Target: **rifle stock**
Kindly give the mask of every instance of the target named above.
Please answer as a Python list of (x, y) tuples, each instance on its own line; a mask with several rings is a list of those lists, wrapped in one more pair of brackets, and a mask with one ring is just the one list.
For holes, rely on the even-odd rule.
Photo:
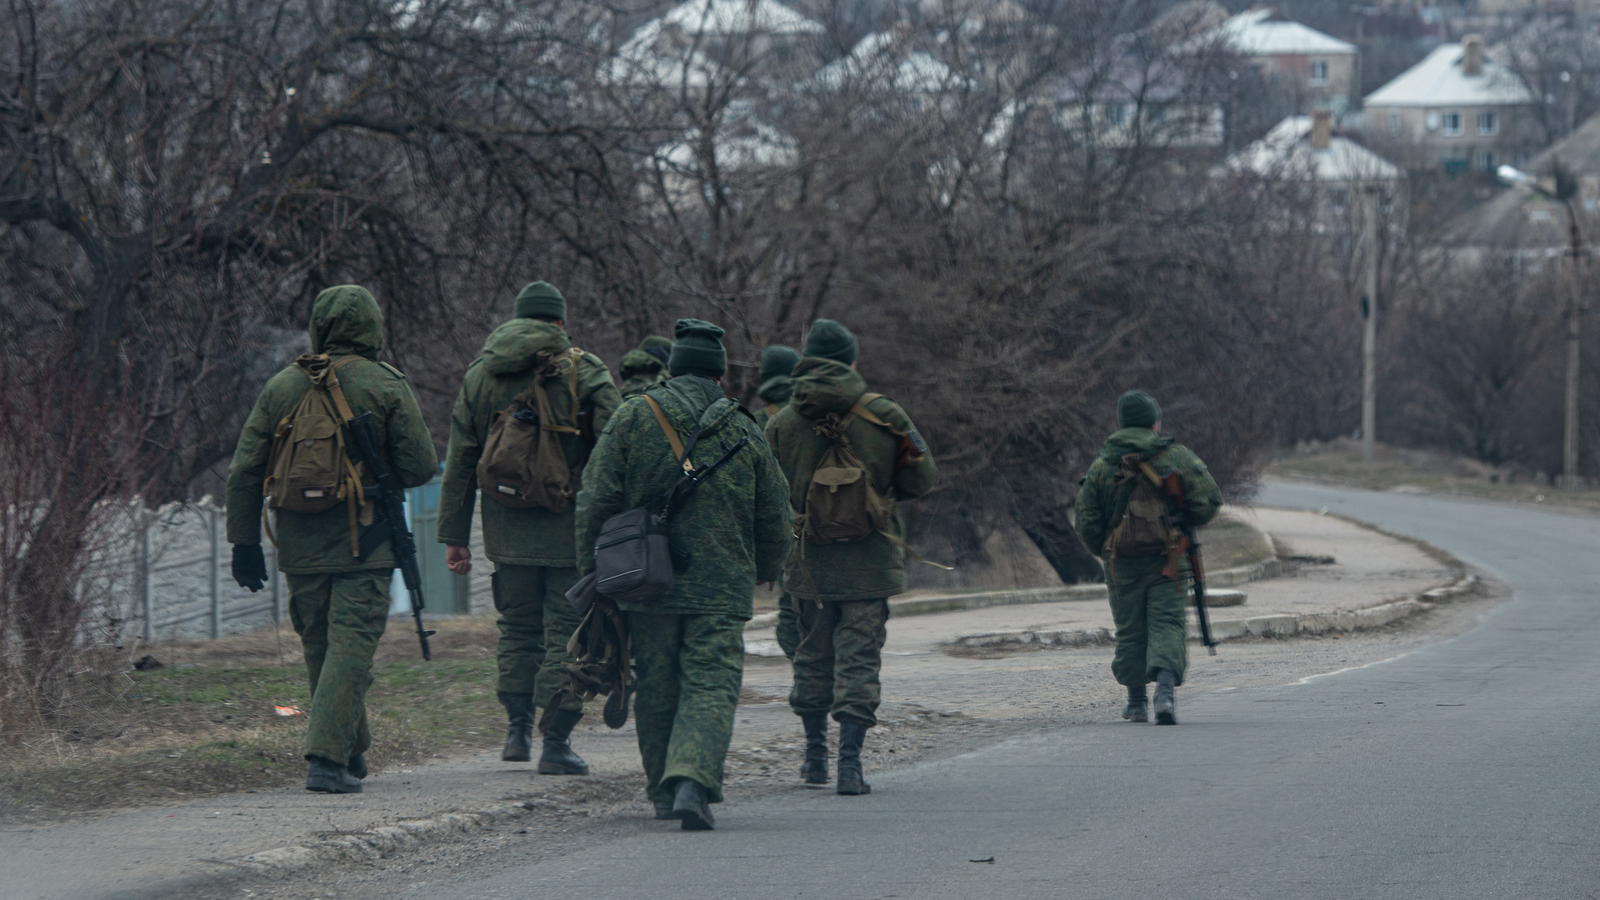
[(423, 628), (422, 613), (425, 607), (415, 540), (405, 521), (403, 488), (381, 458), (372, 412), (368, 411), (347, 420), (354, 448), (377, 485), (372, 494), (378, 521), (359, 539), (359, 558), (363, 560), (386, 541), (390, 542), (405, 585), (410, 595), (412, 612), (423, 658), (431, 661), (431, 650), (428, 638), (437, 632)]
[[(1196, 612), (1202, 640), (1210, 656), (1216, 656), (1216, 643), (1211, 631), (1206, 603), (1205, 572), (1200, 543), (1193, 524), (1189, 517), (1181, 481), (1175, 469), (1162, 476), (1161, 483), (1164, 491), (1172, 500), (1174, 508), (1170, 523), (1180, 531), (1179, 549), (1187, 555), (1191, 564), (1194, 583), (1193, 588)], [(1176, 579), (1176, 570), (1172, 575)]]

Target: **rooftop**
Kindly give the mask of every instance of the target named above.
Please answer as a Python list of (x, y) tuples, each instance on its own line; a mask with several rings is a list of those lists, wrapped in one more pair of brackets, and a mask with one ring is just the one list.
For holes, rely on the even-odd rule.
[(666, 12), (660, 20), (666, 24), (676, 26), (690, 34), (736, 35), (753, 33), (798, 35), (803, 34), (821, 34), (825, 30), (823, 25), (774, 0), (690, 0)]
[(1217, 36), (1238, 53), (1251, 57), (1286, 55), (1354, 55), (1359, 51), (1355, 45), (1328, 35), (1297, 22), (1284, 19), (1274, 10), (1269, 8), (1257, 8), (1235, 15), (1217, 29)]
[(1354, 182), (1393, 181), (1403, 177), (1400, 169), (1366, 148), (1344, 137), (1332, 136), (1326, 149), (1318, 150), (1311, 147), (1312, 118), (1308, 116), (1291, 116), (1279, 123), (1262, 138), (1229, 158), (1225, 171), (1249, 171), (1261, 176), (1293, 180), (1312, 180), (1337, 183)]
[(1533, 96), (1513, 71), (1485, 56), (1482, 75), (1467, 75), (1462, 72), (1463, 49), (1460, 43), (1439, 45), (1426, 58), (1365, 98), (1364, 102), (1367, 107), (1425, 107), (1526, 104), (1535, 101)]
[[(1516, 186), (1507, 188), (1475, 212), (1452, 236), (1452, 243), (1466, 246), (1532, 249), (1556, 248), (1565, 249), (1571, 241), (1564, 203), (1537, 190)], [(1542, 180), (1548, 173), (1552, 162), (1558, 160), (1578, 178), (1600, 176), (1600, 114), (1591, 118), (1573, 132), (1532, 158), (1521, 170)], [(1596, 212), (1594, 198), (1581, 191), (1574, 203), (1591, 216)], [(1585, 223), (1585, 236), (1593, 226)]]
[(818, 83), (827, 89), (837, 89), (850, 80), (870, 79), (897, 93), (937, 93), (951, 87), (964, 86), (965, 79), (955, 75), (949, 66), (926, 52), (907, 49), (892, 32), (881, 32), (867, 35), (852, 50), (850, 54), (823, 67), (815, 76)]

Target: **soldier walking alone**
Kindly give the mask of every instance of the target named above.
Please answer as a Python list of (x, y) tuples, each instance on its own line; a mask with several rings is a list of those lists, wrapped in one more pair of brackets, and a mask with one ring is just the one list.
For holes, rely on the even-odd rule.
[(789, 545), (792, 523), (783, 476), (748, 412), (725, 396), (720, 382), (727, 368), (721, 328), (696, 319), (678, 320), (669, 364), (670, 380), (626, 401), (600, 436), (578, 497), (577, 529), (580, 567), (585, 574), (594, 570), (596, 538), (609, 517), (647, 507), (690, 470), (722, 462), (668, 521), (675, 559), (673, 585), (665, 595), (649, 601), (621, 601), (637, 673), (635, 716), (640, 752), (658, 819), (680, 818), (685, 830), (710, 830), (714, 823), (710, 804), (721, 802), (725, 760), (742, 683), (744, 623), (751, 617), (755, 584), (776, 580)]
[(827, 784), (827, 725), (829, 714), (839, 723), (838, 794), (870, 794), (861, 763), (862, 747), (880, 701), (881, 652), (886, 639), (888, 598), (906, 589), (905, 548), (897, 501), (921, 498), (933, 488), (937, 466), (903, 408), (879, 394), (870, 394), (855, 366), (859, 346), (854, 335), (837, 321), (818, 319), (808, 337), (802, 359), (793, 372), (791, 403), (773, 415), (765, 432), (790, 485), (789, 501), (797, 513), (795, 546), (784, 572), (784, 589), (798, 607), (800, 641), (793, 655), (792, 709), (802, 719), (807, 741), (801, 775), (806, 784)]
[[(459, 575), (469, 573), (472, 515), (477, 493), (481, 489), (484, 551), (495, 567), (491, 584), (499, 624), (497, 694), (510, 719), (503, 761), (530, 761), (536, 707), (544, 707), (565, 682), (562, 666), (568, 640), (581, 621), (563, 596), (578, 580), (573, 524), (576, 483), (593, 446), (594, 434), (603, 429), (621, 401), (609, 371), (598, 357), (573, 347), (565, 330), (566, 302), (556, 287), (542, 281), (529, 284), (515, 298), (515, 317), (490, 334), (478, 358), (468, 367), (455, 405), (440, 502), (439, 541), (448, 545), (447, 566)], [(584, 713), (580, 697), (567, 695), (545, 730), (538, 773), (588, 775), (588, 766), (571, 748), (570, 735)]]
[(1147, 683), (1156, 682), (1154, 709), (1157, 724), (1176, 725), (1175, 688), (1183, 683), (1187, 662), (1187, 618), (1188, 580), (1193, 573), (1187, 559), (1176, 549), (1179, 536), (1170, 524), (1170, 501), (1150, 479), (1176, 470), (1191, 521), (1196, 528), (1210, 522), (1222, 505), (1221, 493), (1202, 460), (1185, 447), (1161, 435), (1161, 409), (1154, 397), (1140, 390), (1126, 392), (1117, 403), (1118, 430), (1108, 438), (1099, 457), (1093, 462), (1076, 499), (1076, 527), (1084, 543), (1104, 559), (1116, 634), (1113, 675), (1129, 692), (1122, 718), (1136, 722), (1149, 721)]
[(312, 696), (305, 750), (308, 791), (359, 794), (367, 771), (365, 752), (373, 742), (363, 699), (370, 684), (373, 655), (386, 626), (390, 604), (389, 583), (397, 561), (388, 541), (360, 559), (355, 543), (360, 530), (373, 524), (372, 484), (361, 485), (366, 467), (345, 456), (344, 421), (371, 410), (384, 462), (406, 488), (426, 484), (437, 471), (437, 456), (417, 403), (403, 373), (374, 359), (382, 345), (383, 317), (371, 293), (356, 285), (343, 285), (322, 291), (315, 300), (309, 328), (312, 350), (272, 378), (260, 394), (240, 436), (230, 467), (227, 486), (227, 537), (233, 548), (232, 574), (239, 585), (255, 592), (268, 577), (260, 544), (264, 501), (274, 510), (280, 569), (287, 575), (291, 621), (302, 642)]

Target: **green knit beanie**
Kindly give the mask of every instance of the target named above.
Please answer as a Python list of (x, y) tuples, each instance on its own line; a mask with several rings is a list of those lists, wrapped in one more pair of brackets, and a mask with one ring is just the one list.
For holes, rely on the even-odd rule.
[(673, 343), (672, 339), (661, 336), (652, 335), (645, 338), (636, 349), (660, 360), (663, 366), (668, 363)]
[(726, 352), (720, 340), (725, 332), (720, 327), (699, 319), (680, 319), (675, 323), (674, 333), (675, 337), (668, 366), (669, 373), (674, 377), (687, 374), (692, 374), (715, 378), (725, 374), (727, 367)]
[(1130, 428), (1134, 427), (1149, 428), (1162, 419), (1161, 409), (1155, 398), (1142, 390), (1131, 390), (1120, 397), (1117, 404), (1118, 423), (1120, 428)]
[(804, 352), (804, 356), (828, 358), (850, 366), (856, 361), (858, 353), (858, 342), (854, 335), (842, 324), (830, 319), (817, 319), (814, 324), (806, 341)]
[(520, 318), (544, 317), (566, 321), (566, 300), (557, 288), (545, 281), (536, 281), (525, 286), (518, 294), (515, 301), (515, 317)]
[(781, 345), (776, 345), (767, 348), (761, 353), (759, 372), (760, 380), (764, 383), (775, 377), (789, 376), (799, 361), (800, 355), (790, 347)]

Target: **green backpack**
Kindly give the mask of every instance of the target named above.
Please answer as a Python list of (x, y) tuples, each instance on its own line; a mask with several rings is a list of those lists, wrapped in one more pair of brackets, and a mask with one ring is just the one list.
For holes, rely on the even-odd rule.
[(565, 372), (572, 399), (572, 422), (579, 422), (579, 408), (577, 363), (584, 353), (576, 348), (557, 353), (539, 352), (534, 380), (505, 409), (494, 413), (476, 475), (484, 495), (510, 508), (541, 507), (560, 514), (575, 497), (576, 474), (569, 465), (561, 434), (579, 435), (579, 427), (557, 424), (544, 382)]
[(1114, 485), (1134, 484), (1121, 520), (1108, 537), (1106, 551), (1107, 557), (1151, 557), (1171, 554), (1179, 536), (1171, 524), (1171, 517), (1166, 496), (1161, 490), (1161, 480), (1150, 463), (1137, 454), (1129, 454), (1121, 457)]
[(363, 356), (351, 354), (331, 363), (328, 355), (306, 353), (293, 362), (311, 380), (309, 389), (292, 411), (279, 422), (270, 452), (262, 494), (267, 500), (262, 513), (268, 536), (277, 543), (267, 518), (267, 510), (281, 509), (299, 513), (321, 513), (345, 501), (351, 505), (352, 522), (364, 500), (360, 471), (351, 461), (346, 450), (344, 422), (353, 417), (339, 384), (336, 371)]

